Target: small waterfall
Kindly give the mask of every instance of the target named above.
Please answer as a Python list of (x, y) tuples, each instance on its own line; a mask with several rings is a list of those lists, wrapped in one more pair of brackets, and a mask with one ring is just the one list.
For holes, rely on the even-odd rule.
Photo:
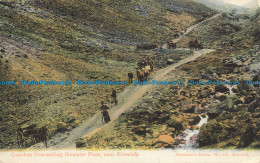
[(233, 93), (232, 89), (236, 86), (234, 85), (227, 85), (227, 87), (229, 90), (229, 95)]
[(199, 116), (201, 119), (199, 123), (196, 125), (200, 127), (199, 128), (204, 124), (208, 122), (208, 114), (207, 116), (206, 114), (204, 119), (200, 114)]
[(188, 129), (186, 130), (180, 135), (178, 137), (183, 139), (184, 140), (180, 142), (182, 143), (178, 145), (177, 148), (186, 149), (196, 148), (200, 145), (197, 142), (198, 138), (199, 130), (202, 125), (208, 122), (208, 117), (206, 114), (204, 118), (202, 115), (199, 115), (201, 119), (199, 123), (195, 126), (197, 126), (200, 128), (196, 130), (192, 130)]

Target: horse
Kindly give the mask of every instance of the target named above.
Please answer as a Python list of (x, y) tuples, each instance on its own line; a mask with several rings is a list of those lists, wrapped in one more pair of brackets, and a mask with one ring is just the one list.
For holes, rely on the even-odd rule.
[(18, 146), (21, 147), (25, 147), (25, 141), (30, 137), (34, 138), (35, 142), (36, 143), (42, 141), (44, 145), (47, 149), (47, 128), (44, 126), (39, 128), (34, 125), (32, 125), (26, 128), (22, 128), (20, 126), (17, 130), (17, 138)]
[[(139, 81), (143, 81), (146, 80), (147, 81), (149, 73), (150, 73), (150, 70), (146, 68), (145, 68), (141, 70), (139, 70), (141, 69), (137, 70), (137, 77)], [(148, 65), (147, 67), (149, 67)]]
[(204, 46), (200, 43), (197, 44), (197, 49), (201, 50), (204, 49)]
[(189, 47), (191, 51), (196, 50), (200, 50), (204, 49), (203, 45), (196, 40), (194, 41), (190, 41), (189, 43)]
[(196, 43), (195, 45), (194, 41), (190, 41), (189, 43), (189, 47), (191, 51), (196, 50)]

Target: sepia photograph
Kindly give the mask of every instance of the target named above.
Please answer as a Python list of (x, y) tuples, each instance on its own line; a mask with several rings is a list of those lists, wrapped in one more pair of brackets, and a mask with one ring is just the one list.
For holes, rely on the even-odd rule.
[(0, 0), (0, 163), (43, 163), (50, 162), (108, 163), (112, 162), (119, 163), (191, 163), (195, 162), (208, 163), (260, 163), (260, 0)]

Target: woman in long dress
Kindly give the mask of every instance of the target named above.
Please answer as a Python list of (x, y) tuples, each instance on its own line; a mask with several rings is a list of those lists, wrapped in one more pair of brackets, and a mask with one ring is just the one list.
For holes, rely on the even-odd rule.
[(103, 101), (101, 103), (102, 107), (101, 105), (100, 109), (102, 112), (102, 120), (104, 124), (105, 122), (105, 124), (111, 121), (109, 114), (107, 110), (110, 109), (107, 105), (105, 105)]

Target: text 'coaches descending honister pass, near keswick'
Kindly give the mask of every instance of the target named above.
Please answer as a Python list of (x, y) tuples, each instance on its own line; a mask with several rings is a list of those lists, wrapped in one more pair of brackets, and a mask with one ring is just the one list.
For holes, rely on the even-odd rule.
[(175, 162), (200, 162), (229, 163), (260, 162), (260, 146), (260, 0), (89, 0), (0, 0), (0, 158), (0, 162), (113, 162), (117, 160), (124, 162), (150, 162), (154, 163)]

